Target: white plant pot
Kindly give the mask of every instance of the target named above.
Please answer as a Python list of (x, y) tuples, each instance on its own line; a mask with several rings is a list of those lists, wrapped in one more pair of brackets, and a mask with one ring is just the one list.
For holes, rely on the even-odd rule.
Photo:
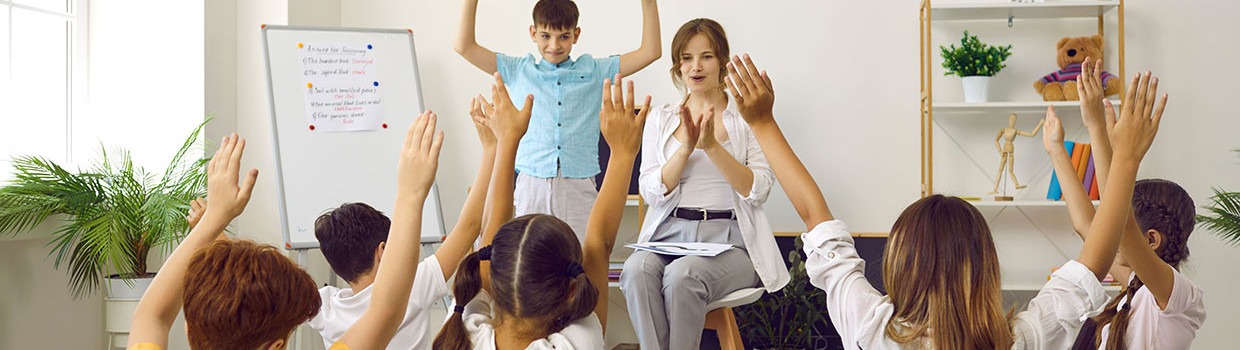
[(114, 278), (107, 278), (107, 293), (109, 299), (126, 300), (137, 300), (141, 299), (143, 295), (155, 277), (147, 277), (145, 278), (138, 278), (128, 279), (129, 283), (126, 282), (126, 279)]
[(988, 101), (988, 88), (991, 77), (989, 76), (968, 76), (961, 78), (964, 95), (964, 102), (969, 103), (979, 103)]

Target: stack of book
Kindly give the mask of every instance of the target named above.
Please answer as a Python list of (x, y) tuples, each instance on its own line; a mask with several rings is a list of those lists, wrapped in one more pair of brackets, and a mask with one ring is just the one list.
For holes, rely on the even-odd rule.
[(623, 268), (624, 262), (622, 261), (612, 261), (609, 263), (608, 278), (608, 282), (618, 282)]
[[(1085, 189), (1086, 189), (1091, 200), (1097, 200), (1100, 198), (1098, 190), (1095, 172), (1094, 160), (1092, 156), (1091, 145), (1087, 143), (1075, 143), (1072, 141), (1064, 141), (1065, 147), (1071, 158), (1071, 162), (1077, 173), (1077, 178)], [(1053, 172), (1047, 195), (1047, 199), (1054, 200), (1062, 200), (1062, 188), (1056, 173)]]

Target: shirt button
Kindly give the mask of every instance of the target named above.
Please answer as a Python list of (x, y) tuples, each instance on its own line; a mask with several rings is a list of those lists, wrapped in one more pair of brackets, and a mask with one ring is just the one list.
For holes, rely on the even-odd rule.
[(557, 127), (561, 127), (562, 125), (562, 123), (557, 123)]
[(835, 253), (833, 252), (828, 252), (827, 257), (831, 259), (834, 259), (835, 257)]
[(561, 85), (561, 82), (559, 81), (557, 81), (557, 85)]
[(561, 146), (557, 146), (557, 149), (561, 149)]
[(562, 102), (559, 102), (558, 100), (557, 105), (562, 105)]

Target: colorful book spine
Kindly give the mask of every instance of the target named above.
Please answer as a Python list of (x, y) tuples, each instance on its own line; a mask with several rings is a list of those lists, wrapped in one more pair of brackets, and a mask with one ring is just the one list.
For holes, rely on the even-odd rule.
[(1090, 188), (1093, 184), (1095, 176), (1095, 166), (1093, 160), (1092, 153), (1091, 153), (1087, 162), (1086, 167), (1084, 178), (1082, 185), (1087, 195)]
[[(1062, 194), (1062, 189), (1060, 186), (1056, 173), (1053, 170), (1051, 181), (1048, 190), (1046, 198), (1050, 200), (1061, 200)], [(1070, 157), (1074, 149), (1075, 143), (1072, 141), (1064, 141), (1064, 145), (1065, 149), (1068, 153)]]
[(1081, 181), (1080, 183), (1084, 184), (1085, 174), (1087, 166), (1091, 151), (1091, 147), (1090, 144), (1077, 144), (1081, 146), (1080, 152), (1080, 157), (1078, 157), (1077, 162), (1075, 168), (1077, 170), (1078, 180)]
[(1097, 179), (1097, 173), (1095, 172), (1094, 180), (1090, 187), (1089, 192), (1089, 196), (1091, 200), (1099, 200), (1100, 198), (1099, 185)]

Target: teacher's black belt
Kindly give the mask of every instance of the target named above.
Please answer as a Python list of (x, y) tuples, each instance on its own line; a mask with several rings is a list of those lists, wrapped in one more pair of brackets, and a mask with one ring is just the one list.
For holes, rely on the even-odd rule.
[(733, 211), (729, 210), (709, 210), (697, 208), (677, 208), (673, 211), (672, 216), (681, 219), (698, 221), (720, 219), (735, 219), (736, 217)]

